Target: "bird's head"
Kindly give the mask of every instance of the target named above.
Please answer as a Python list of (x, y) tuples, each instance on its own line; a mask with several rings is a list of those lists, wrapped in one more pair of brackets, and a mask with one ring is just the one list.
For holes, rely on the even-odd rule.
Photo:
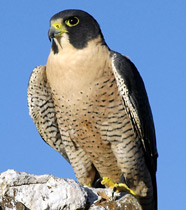
[(92, 16), (85, 12), (80, 10), (65, 10), (63, 11), (58, 13), (53, 16), (50, 20), (50, 28), (48, 32), (49, 40), (53, 39), (52, 50), (53, 48), (54, 53), (57, 53), (59, 49), (58, 48), (58, 43), (62, 49), (65, 45), (65, 43), (67, 43), (71, 45), (75, 48), (77, 49), (81, 49), (85, 48), (88, 44), (88, 42), (100, 37), (100, 40), (101, 44), (106, 45), (98, 23), (97, 22)]

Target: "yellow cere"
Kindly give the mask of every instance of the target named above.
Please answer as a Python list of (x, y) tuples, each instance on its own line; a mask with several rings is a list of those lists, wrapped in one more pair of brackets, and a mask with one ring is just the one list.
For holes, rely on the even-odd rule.
[(61, 32), (58, 34), (58, 36), (64, 33), (67, 33), (68, 32), (65, 27), (65, 26), (58, 22), (54, 22), (52, 25), (52, 27), (54, 27), (57, 31)]
[(60, 30), (62, 27), (60, 23), (55, 22), (51, 25), (53, 26), (57, 29)]

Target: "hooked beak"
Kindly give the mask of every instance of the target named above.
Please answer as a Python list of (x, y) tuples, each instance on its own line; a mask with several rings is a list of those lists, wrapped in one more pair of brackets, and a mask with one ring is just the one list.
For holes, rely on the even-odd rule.
[(51, 42), (51, 38), (52, 40), (53, 38), (62, 36), (63, 33), (67, 33), (68, 32), (65, 27), (65, 26), (57, 22), (56, 22), (52, 24), (48, 32), (48, 37)]

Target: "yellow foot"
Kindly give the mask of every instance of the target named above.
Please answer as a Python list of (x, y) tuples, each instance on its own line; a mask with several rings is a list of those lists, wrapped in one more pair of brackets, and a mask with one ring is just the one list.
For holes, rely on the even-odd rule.
[(136, 196), (135, 192), (131, 189), (124, 183), (116, 183), (112, 182), (110, 178), (108, 177), (103, 177), (102, 181), (101, 182), (102, 185), (104, 185), (109, 188), (112, 188), (114, 192), (120, 192), (122, 191), (127, 192), (133, 195), (134, 196)]

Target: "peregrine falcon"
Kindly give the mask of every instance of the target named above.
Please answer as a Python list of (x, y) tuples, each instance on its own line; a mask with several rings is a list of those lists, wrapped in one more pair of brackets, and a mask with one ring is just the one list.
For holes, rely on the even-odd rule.
[(34, 69), (29, 80), (28, 91), (28, 100), (29, 112), (43, 140), (60, 153), (72, 166), (78, 181), (83, 185), (93, 186), (100, 177), (107, 177), (115, 183), (119, 181), (122, 174), (128, 187), (135, 192), (136, 196), (144, 210), (157, 210), (157, 204), (156, 173), (157, 165), (157, 154), (155, 132), (152, 114), (144, 84), (139, 72), (129, 58), (111, 50), (106, 43), (98, 23), (92, 16), (85, 12), (80, 10), (65, 10), (54, 15), (50, 21), (50, 28), (48, 32), (49, 39), (52, 40), (51, 50), (48, 58), (46, 66), (39, 66)]

